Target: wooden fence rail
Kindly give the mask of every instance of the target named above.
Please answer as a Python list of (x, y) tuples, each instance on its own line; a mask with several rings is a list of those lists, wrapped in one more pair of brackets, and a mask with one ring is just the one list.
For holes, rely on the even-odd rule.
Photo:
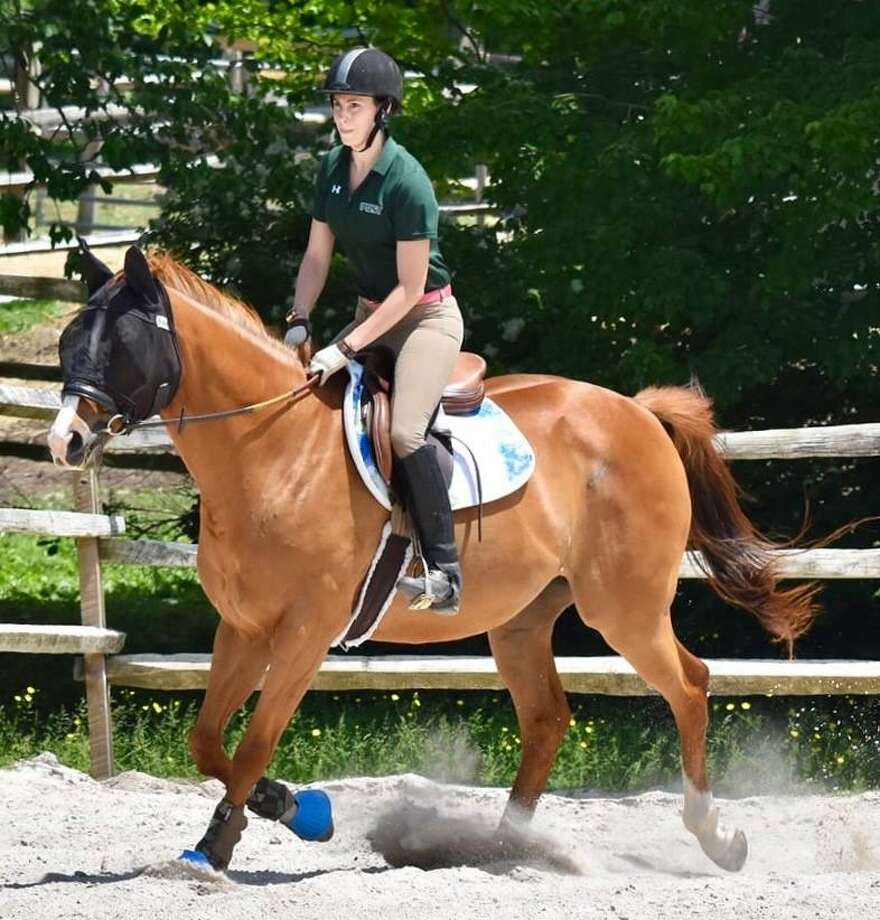
[[(457, 656), (330, 656), (323, 663), (310, 689), (320, 690), (409, 690), (413, 689), (500, 690), (505, 689), (492, 658)], [(880, 661), (805, 661), (708, 659), (711, 693), (718, 695), (761, 695), (880, 694)], [(113, 683), (128, 687), (177, 691), (206, 688), (210, 666), (210, 654), (184, 654), (142, 655), (116, 655), (108, 660), (108, 679)], [(620, 657), (585, 657), (563, 656), (555, 658), (562, 685), (568, 692), (617, 696), (641, 696), (657, 694)], [(74, 676), (81, 679), (81, 667)]]
[(44, 654), (115, 654), (123, 649), (125, 634), (117, 631), (88, 626), (65, 625), (0, 624), (0, 652), (10, 652)]
[[(716, 448), (727, 460), (754, 460), (844, 457), (868, 457), (880, 455), (880, 422), (848, 425), (741, 432), (721, 432), (716, 439)], [(56, 392), (0, 383), (0, 415), (52, 420), (60, 407), (60, 399)], [(148, 429), (110, 442), (109, 450), (171, 449), (171, 439), (160, 429)]]
[[(196, 566), (197, 545), (120, 539), (126, 528), (121, 518), (101, 514), (96, 471), (74, 476), (77, 512), (40, 511), (0, 508), (0, 530), (76, 537), (79, 556), (82, 626), (0, 625), (0, 651), (83, 655), (76, 663), (76, 676), (86, 681), (93, 776), (105, 777), (113, 773), (109, 684), (170, 690), (204, 688), (210, 665), (210, 655), (119, 655), (125, 635), (107, 628), (101, 579), (101, 563), (189, 567)], [(314, 689), (502, 689), (493, 659), (438, 656), (330, 657), (325, 661), (313, 685)], [(789, 661), (709, 660), (712, 693), (721, 694), (880, 694), (880, 661)], [(788, 459), (808, 457), (880, 457), (880, 423), (758, 432), (725, 432), (718, 436), (715, 447), (729, 459)], [(880, 578), (880, 548), (861, 549), (783, 550), (776, 553), (777, 564), (786, 579)], [(560, 658), (556, 661), (564, 687), (573, 692), (631, 696), (653, 693), (621, 658)], [(61, 405), (56, 392), (0, 382), (0, 415), (50, 421)], [(178, 461), (165, 432), (155, 429), (110, 441), (108, 459), (128, 457), (144, 462), (157, 457)], [(22, 379), (56, 378), (58, 369), (15, 365), (9, 368)], [(698, 556), (688, 553), (683, 561), (680, 578), (704, 578)]]
[[(880, 578), (880, 548), (861, 549), (778, 550), (771, 553), (777, 559), (777, 570), (783, 578), (824, 580), (829, 579)], [(102, 560), (109, 563), (162, 567), (195, 568), (198, 546), (193, 544), (146, 540), (101, 539), (99, 543)], [(679, 574), (680, 579), (702, 579), (706, 577), (699, 553), (688, 552), (683, 559)]]

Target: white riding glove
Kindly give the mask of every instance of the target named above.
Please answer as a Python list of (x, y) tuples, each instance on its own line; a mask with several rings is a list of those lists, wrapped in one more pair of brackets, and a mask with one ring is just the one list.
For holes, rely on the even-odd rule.
[(338, 344), (332, 344), (316, 352), (311, 360), (308, 370), (309, 375), (320, 374), (319, 385), (324, 385), (331, 376), (346, 366), (348, 359), (340, 348)]

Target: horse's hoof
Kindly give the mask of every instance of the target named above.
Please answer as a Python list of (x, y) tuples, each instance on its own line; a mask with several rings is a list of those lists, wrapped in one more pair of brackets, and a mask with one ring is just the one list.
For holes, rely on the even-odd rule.
[(196, 850), (184, 849), (178, 859), (192, 864), (197, 867), (212, 868), (211, 864), (207, 857), (203, 852)]
[(748, 856), (748, 845), (746, 837), (742, 830), (737, 829), (724, 848), (712, 848), (716, 852), (712, 852), (708, 849), (704, 848), (707, 854), (721, 868), (730, 872), (738, 872), (743, 868)]
[(297, 806), (295, 813), (291, 819), (287, 822), (287, 826), (301, 839), (309, 841), (325, 842), (330, 840), (334, 833), (331, 802), (327, 794), (320, 790), (302, 790), (294, 794), (294, 801)]

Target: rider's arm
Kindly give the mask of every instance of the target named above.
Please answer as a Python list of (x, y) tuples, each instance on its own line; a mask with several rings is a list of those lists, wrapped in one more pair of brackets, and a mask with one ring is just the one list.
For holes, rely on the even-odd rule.
[(325, 284), (335, 244), (335, 237), (328, 224), (313, 217), (311, 223), (308, 244), (297, 275), (294, 300), (296, 314), (307, 318), (314, 306)]
[(430, 248), (430, 240), (426, 238), (414, 240), (398, 240), (396, 244), (396, 264), (399, 283), (377, 309), (355, 329), (346, 336), (346, 343), (355, 351), (360, 351), (391, 328), (406, 315), (424, 294), (428, 271)]

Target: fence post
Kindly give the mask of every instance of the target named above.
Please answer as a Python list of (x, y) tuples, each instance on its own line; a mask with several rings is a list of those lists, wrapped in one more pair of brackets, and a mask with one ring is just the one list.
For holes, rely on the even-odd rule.
[(233, 46), (225, 46), (222, 52), (222, 58), (228, 62), (227, 79), (232, 92), (237, 95), (247, 95), (248, 74), (243, 65), (244, 55), (242, 50)]
[[(482, 203), (484, 194), (488, 179), (488, 166), (485, 164), (476, 164), (475, 169), (476, 186), (474, 199), (477, 204)], [(485, 225), (485, 217), (482, 213), (477, 215), (476, 224), (481, 227)]]
[[(20, 113), (25, 113), (38, 109), (41, 102), (41, 95), (40, 90), (35, 81), (39, 79), (41, 69), (37, 52), (39, 46), (20, 48), (16, 56), (13, 91), (16, 110)], [(7, 234), (4, 230), (2, 242), (6, 243), (23, 241), (27, 239), (27, 229), (23, 228), (14, 234)], [(12, 192), (16, 197), (23, 199), (27, 193), (25, 189), (19, 189)], [(26, 164), (21, 162), (20, 168), (25, 170)]]
[[(97, 207), (96, 196), (100, 189), (99, 185), (88, 185), (79, 197), (76, 224), (76, 231), (78, 235), (87, 236), (93, 232), (93, 227), (96, 221)], [(103, 141), (92, 141), (85, 146), (80, 157), (80, 161), (89, 161), (99, 156)]]
[[(91, 775), (96, 779), (105, 779), (114, 774), (109, 688), (104, 654), (88, 654), (83, 656), (89, 727)], [(94, 538), (78, 538), (76, 542), (78, 554), (82, 625), (106, 628), (106, 622), (98, 540)], [(101, 513), (97, 471), (93, 468), (75, 475), (74, 486), (75, 507), (78, 511), (96, 514)]]

